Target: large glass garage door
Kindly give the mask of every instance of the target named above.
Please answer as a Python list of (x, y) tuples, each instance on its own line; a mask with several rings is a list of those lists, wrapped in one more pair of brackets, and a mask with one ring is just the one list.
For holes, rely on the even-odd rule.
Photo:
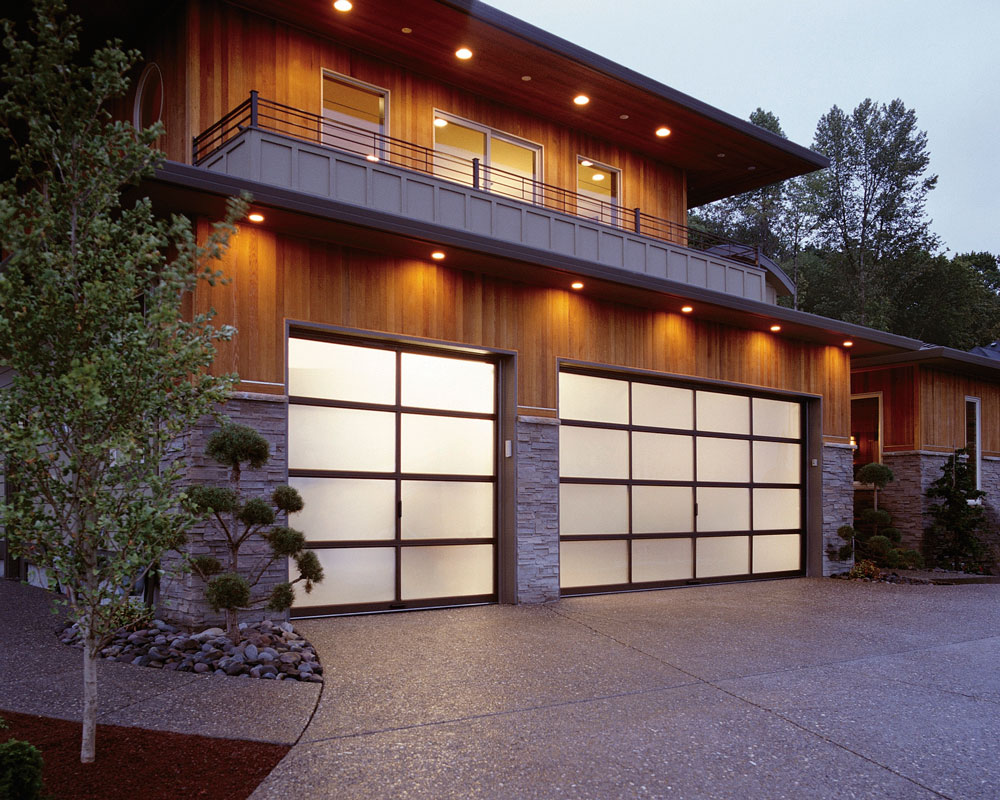
[(292, 615), (303, 616), (495, 601), (496, 437), (497, 397), (495, 366), (490, 360), (392, 346), (293, 338), (289, 339), (289, 479), (305, 499), (305, 510), (291, 516), (290, 525), (303, 531), (325, 570), (325, 580), (308, 595), (298, 590)]
[(664, 586), (695, 582), (800, 575), (804, 564), (804, 414), (800, 402), (737, 392), (565, 371), (560, 374), (560, 574), (563, 594)]

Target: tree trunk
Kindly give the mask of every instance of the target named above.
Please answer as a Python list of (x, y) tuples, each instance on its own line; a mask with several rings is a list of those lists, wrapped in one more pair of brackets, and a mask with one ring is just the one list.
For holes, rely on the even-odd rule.
[(238, 644), (240, 640), (240, 632), (238, 626), (238, 611), (235, 609), (225, 609), (226, 619), (226, 631), (229, 638), (234, 644)]
[(84, 639), (83, 660), (83, 671), (84, 681), (81, 753), (81, 763), (94, 763), (96, 755), (96, 726), (98, 703), (97, 660), (97, 642), (93, 635), (88, 632)]

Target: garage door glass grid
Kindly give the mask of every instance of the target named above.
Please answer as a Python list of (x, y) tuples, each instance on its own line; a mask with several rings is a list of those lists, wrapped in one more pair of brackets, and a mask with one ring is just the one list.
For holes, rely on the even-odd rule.
[(674, 383), (656, 383), (566, 371), (560, 372), (560, 573), (563, 594), (664, 586), (706, 581), (800, 575), (804, 558), (804, 416), (800, 402)]
[(289, 481), (303, 496), (306, 508), (290, 517), (289, 524), (303, 531), (324, 567), (326, 578), (310, 595), (297, 591), (293, 617), (496, 601), (496, 429), (498, 404), (496, 366), (491, 360), (419, 348), (297, 337), (289, 338)]

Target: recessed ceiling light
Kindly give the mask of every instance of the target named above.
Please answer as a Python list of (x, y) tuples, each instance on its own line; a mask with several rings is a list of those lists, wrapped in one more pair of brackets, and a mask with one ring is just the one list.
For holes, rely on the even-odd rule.
[(445, 257), (445, 253), (441, 251), (435, 251), (431, 253), (431, 258), (435, 260), (443, 260)]
[(605, 179), (605, 175), (601, 173), (594, 173), (592, 176), (592, 180), (597, 181), (601, 181)]
[(255, 212), (248, 215), (248, 220), (255, 223), (259, 223), (264, 221), (265, 217), (259, 213)]
[(580, 281), (576, 281), (571, 284), (571, 288), (575, 290), (579, 290), (583, 288), (584, 284)]
[(777, 332), (781, 331), (781, 326), (776, 324), (770, 326), (770, 331), (773, 332)]
[(412, 33), (412, 28), (408, 27), (402, 27), (401, 30), (404, 34), (408, 34)]
[(465, 47), (461, 47), (455, 52), (455, 56), (462, 60), (467, 60), (472, 57), (473, 53), (469, 48)]
[(756, 170), (756, 166), (752, 165), (747, 167), (748, 171), (752, 171)]
[(693, 311), (693, 307), (689, 305), (686, 305), (681, 307), (681, 312), (687, 314), (692, 313)]
[(521, 75), (521, 80), (527, 82), (532, 80), (532, 76), (528, 75), (523, 75), (522, 77)]
[(846, 348), (853, 347), (854, 343), (850, 340), (845, 340), (842, 345)]
[(723, 153), (717, 153), (717, 158), (725, 158), (727, 154)]
[(334, 9), (341, 12), (346, 12), (351, 10), (353, 6), (350, 0), (336, 0), (333, 4)]
[(365, 159), (371, 162), (377, 162), (379, 161), (379, 157), (377, 155), (373, 154), (368, 154)]
[(442, 128), (448, 126), (448, 120), (441, 118), (435, 118), (433, 124), (436, 127)]
[(590, 98), (586, 95), (580, 94), (575, 97), (573, 101), (576, 104), (582, 106), (587, 104), (590, 102)]
[(664, 126), (662, 126), (655, 131), (656, 136), (663, 138), (668, 136), (671, 134), (671, 130)]
[(619, 119), (624, 120), (630, 119), (628, 114), (621, 114), (620, 116), (619, 114)]
[(593, 162), (589, 160), (581, 160), (580, 162), (580, 166), (585, 167), (589, 167), (593, 165)]

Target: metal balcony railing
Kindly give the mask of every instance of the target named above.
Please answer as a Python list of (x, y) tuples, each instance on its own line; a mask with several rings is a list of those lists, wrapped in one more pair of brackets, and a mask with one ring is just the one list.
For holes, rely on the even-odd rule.
[(713, 253), (729, 259), (760, 266), (760, 248), (641, 212), (641, 208), (625, 209), (618, 204), (540, 182), (530, 177), (495, 168), (477, 158), (466, 159), (362, 128), (333, 120), (273, 101), (260, 98), (256, 91), (251, 91), (250, 97), (193, 139), (193, 162), (197, 166), (209, 158), (226, 143), (247, 129), (258, 129), (282, 134), (355, 154), (373, 162), (383, 162), (534, 205), (588, 219), (619, 229), (694, 249)]

